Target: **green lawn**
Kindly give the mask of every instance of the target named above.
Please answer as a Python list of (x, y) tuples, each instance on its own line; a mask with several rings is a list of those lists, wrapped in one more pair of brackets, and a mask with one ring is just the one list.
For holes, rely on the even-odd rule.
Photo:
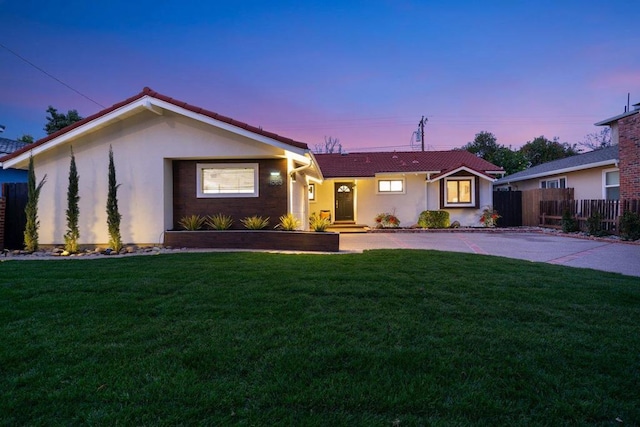
[(56, 261), (12, 261), (0, 263), (0, 425), (343, 425), (347, 426), (480, 425), (620, 425), (640, 425), (640, 279), (621, 275), (493, 257), (430, 251), (381, 250), (349, 255), (296, 255), (257, 253), (205, 253)]

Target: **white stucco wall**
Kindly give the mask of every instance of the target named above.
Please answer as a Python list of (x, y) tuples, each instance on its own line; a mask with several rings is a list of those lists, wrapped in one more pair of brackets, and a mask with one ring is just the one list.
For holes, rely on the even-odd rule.
[[(240, 136), (165, 110), (163, 116), (145, 111), (35, 156), (35, 170), (38, 179), (47, 174), (47, 182), (43, 188), (39, 202), (39, 242), (46, 245), (63, 243), (66, 230), (66, 196), (70, 155), (69, 146), (73, 145), (79, 177), (80, 244), (106, 244), (108, 240), (106, 220), (106, 199), (108, 184), (108, 149), (112, 146), (117, 177), (119, 210), (122, 215), (121, 230), (123, 243), (157, 243), (163, 240), (162, 232), (172, 227), (172, 197), (173, 192), (171, 159), (247, 158), (285, 156), (284, 150)], [(301, 210), (299, 196), (295, 196), (296, 209)]]
[[(310, 211), (330, 210), (334, 219), (334, 182), (355, 182), (355, 200), (354, 205), (356, 223), (369, 225), (374, 228), (376, 215), (386, 212), (395, 214), (401, 222), (401, 227), (409, 227), (416, 224), (420, 213), (425, 210), (440, 210), (440, 181), (428, 183), (425, 174), (409, 174), (405, 175), (393, 175), (385, 176), (384, 179), (405, 179), (405, 194), (376, 194), (377, 179), (382, 178), (338, 179), (329, 179), (324, 181), (322, 185), (316, 185), (316, 202), (310, 202)], [(458, 221), (463, 226), (479, 226), (480, 213), (484, 207), (492, 204), (493, 192), (492, 183), (484, 179), (477, 178), (476, 181), (480, 186), (479, 192), (480, 196), (479, 209), (473, 208), (444, 208), (450, 215), (451, 222)]]

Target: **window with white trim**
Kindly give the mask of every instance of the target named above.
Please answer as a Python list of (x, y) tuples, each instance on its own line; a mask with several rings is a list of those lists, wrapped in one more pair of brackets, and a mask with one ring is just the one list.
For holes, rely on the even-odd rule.
[(452, 177), (450, 178), (446, 178), (444, 187), (445, 191), (445, 198), (444, 196), (445, 207), (470, 207), (475, 206), (475, 179), (472, 177)]
[(620, 196), (620, 177), (619, 170), (604, 170), (603, 173), (603, 191), (605, 199), (610, 200), (618, 200)]
[(377, 182), (377, 193), (396, 193), (401, 194), (405, 192), (404, 179), (379, 179)]
[(259, 193), (258, 182), (258, 176), (259, 168), (257, 163), (205, 163), (197, 165), (197, 198), (247, 197), (258, 197)]
[(566, 177), (559, 177), (561, 178), (557, 178), (545, 180), (541, 180), (540, 183), (540, 187), (541, 189), (552, 188), (567, 188), (566, 179)]

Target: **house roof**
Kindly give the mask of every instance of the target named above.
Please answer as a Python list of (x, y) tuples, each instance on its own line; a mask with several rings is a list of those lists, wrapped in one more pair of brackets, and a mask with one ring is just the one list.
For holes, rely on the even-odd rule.
[(22, 148), (29, 143), (9, 139), (0, 137), (0, 157), (5, 155), (10, 154)]
[(594, 124), (597, 126), (603, 126), (610, 125), (615, 122), (623, 118), (634, 115), (635, 114), (640, 113), (640, 103), (638, 103), (633, 105), (634, 109), (629, 111), (627, 111), (619, 115), (603, 120)]
[[(18, 156), (28, 151), (43, 145), (50, 141), (76, 130), (88, 126), (102, 118), (128, 105), (147, 97), (153, 98), (159, 100), (188, 111), (223, 123), (279, 142), (298, 149), (308, 150), (308, 144), (265, 131), (261, 128), (250, 125), (219, 114), (212, 111), (183, 102), (159, 93), (146, 86), (141, 92), (127, 99), (98, 112), (24, 147), (6, 156), (0, 158), (0, 163)], [(146, 108), (153, 109), (154, 105), (145, 105)]]
[(580, 170), (609, 165), (615, 165), (618, 160), (618, 145), (608, 147), (585, 153), (556, 160), (538, 165), (502, 178), (493, 183), (497, 185), (513, 182), (570, 172)]
[(433, 173), (432, 179), (438, 179), (462, 169), (466, 169), (476, 173), (490, 180), (495, 178), (489, 174), (496, 173), (504, 173), (503, 169), (464, 150), (447, 151), (393, 152), (369, 152), (334, 154), (315, 154), (316, 159), (325, 178), (348, 178), (371, 177), (384, 174), (409, 173)]

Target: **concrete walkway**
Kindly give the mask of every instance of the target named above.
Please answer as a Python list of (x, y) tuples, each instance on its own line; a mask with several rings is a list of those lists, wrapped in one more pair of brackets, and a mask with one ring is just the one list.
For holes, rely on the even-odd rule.
[(435, 233), (364, 233), (352, 234), (344, 233), (340, 235), (340, 251), (360, 251), (371, 249), (399, 248), (404, 249), (424, 249), (492, 255), (532, 261), (613, 272), (640, 277), (640, 245), (604, 240), (592, 240), (567, 237), (537, 232), (524, 233), (520, 232), (507, 232), (471, 233), (459, 232)]

